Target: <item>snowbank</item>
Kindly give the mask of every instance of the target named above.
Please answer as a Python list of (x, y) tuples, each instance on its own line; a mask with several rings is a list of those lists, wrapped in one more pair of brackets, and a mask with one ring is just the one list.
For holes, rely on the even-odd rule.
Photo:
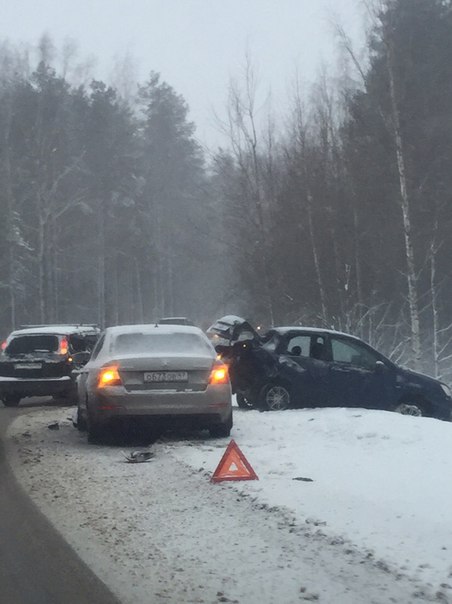
[[(360, 409), (318, 409), (268, 413), (253, 411), (236, 413), (233, 436), (260, 478), (259, 482), (242, 483), (237, 487), (271, 506), (286, 506), (299, 521), (318, 524), (327, 533), (341, 536), (379, 558), (383, 558), (413, 576), (438, 586), (452, 581), (452, 424), (433, 419), (411, 417), (385, 412)], [(206, 443), (197, 447), (177, 445), (178, 458), (212, 473), (218, 463), (218, 452)], [(313, 482), (297, 481), (297, 477), (311, 478)]]

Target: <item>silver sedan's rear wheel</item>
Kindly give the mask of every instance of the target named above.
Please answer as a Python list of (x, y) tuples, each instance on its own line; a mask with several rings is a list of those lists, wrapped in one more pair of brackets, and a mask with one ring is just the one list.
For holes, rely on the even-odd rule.
[(94, 444), (100, 443), (104, 440), (105, 436), (105, 426), (94, 421), (90, 415), (88, 410), (86, 419), (87, 439), (89, 443)]
[(77, 409), (77, 421), (76, 426), (79, 431), (86, 431), (87, 429), (87, 423), (86, 419), (83, 415), (83, 413), (79, 405), (78, 404)]
[(287, 410), (291, 404), (291, 396), (289, 390), (284, 386), (280, 384), (269, 384), (263, 387), (261, 398), (262, 406), (265, 410), (276, 411)]
[(224, 423), (210, 426), (209, 429), (210, 435), (213, 437), (229, 437), (233, 424), (233, 418), (232, 411), (230, 415)]

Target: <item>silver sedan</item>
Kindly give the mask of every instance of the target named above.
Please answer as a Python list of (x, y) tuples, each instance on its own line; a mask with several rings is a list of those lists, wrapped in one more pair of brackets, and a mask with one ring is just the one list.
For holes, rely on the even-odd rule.
[(87, 429), (89, 441), (93, 442), (102, 438), (112, 423), (121, 420), (133, 420), (143, 423), (170, 425), (209, 429), (212, 436), (229, 436), (232, 425), (231, 389), (227, 367), (217, 359), (215, 351), (205, 334), (198, 327), (174, 325), (127, 325), (107, 328), (98, 341), (87, 364), (81, 369), (77, 380), (78, 392), (78, 424), (80, 429)]

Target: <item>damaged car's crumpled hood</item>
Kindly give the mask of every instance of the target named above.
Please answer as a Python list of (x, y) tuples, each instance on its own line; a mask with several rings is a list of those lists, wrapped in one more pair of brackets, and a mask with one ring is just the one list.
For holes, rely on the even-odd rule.
[(260, 341), (260, 337), (256, 331), (247, 320), (235, 315), (226, 315), (218, 320), (207, 329), (207, 334), (215, 345), (219, 344), (225, 346), (231, 346), (235, 343), (241, 341)]

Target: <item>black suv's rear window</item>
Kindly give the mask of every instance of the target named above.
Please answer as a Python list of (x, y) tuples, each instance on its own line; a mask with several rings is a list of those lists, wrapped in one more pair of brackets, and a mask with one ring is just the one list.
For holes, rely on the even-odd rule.
[(12, 356), (19, 354), (27, 354), (39, 352), (58, 352), (59, 342), (58, 337), (54, 335), (25, 335), (13, 338), (9, 343), (5, 350), (5, 354)]

